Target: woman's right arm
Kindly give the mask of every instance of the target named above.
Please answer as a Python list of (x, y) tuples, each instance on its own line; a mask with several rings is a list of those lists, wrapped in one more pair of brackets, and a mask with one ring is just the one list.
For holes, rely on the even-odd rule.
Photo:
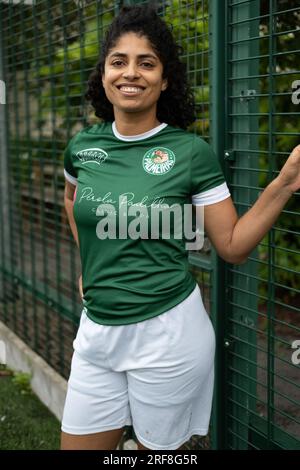
[(78, 247), (79, 247), (78, 234), (76, 225), (73, 214), (73, 203), (74, 193), (76, 189), (76, 186), (70, 183), (69, 181), (65, 180), (64, 202), (64, 204), (66, 211), (71, 230), (74, 238)]
[[(64, 203), (68, 219), (72, 233), (78, 247), (79, 248), (78, 234), (76, 225), (73, 214), (74, 195), (76, 188), (77, 187), (66, 180), (65, 183), (64, 199)], [(78, 280), (78, 284), (80, 296), (83, 297), (82, 286), (82, 276), (81, 274)]]

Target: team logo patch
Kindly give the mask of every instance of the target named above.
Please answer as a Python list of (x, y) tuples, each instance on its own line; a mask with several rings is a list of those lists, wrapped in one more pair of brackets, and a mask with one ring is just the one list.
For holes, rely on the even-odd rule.
[(156, 147), (151, 149), (146, 152), (143, 158), (143, 167), (145, 171), (151, 174), (155, 175), (159, 175), (167, 173), (171, 170), (175, 163), (175, 155), (170, 149), (162, 147)]
[(76, 156), (83, 164), (88, 163), (95, 163), (99, 165), (105, 161), (108, 156), (108, 155), (103, 149), (97, 148), (88, 148), (90, 149), (85, 149), (81, 150), (76, 153)]

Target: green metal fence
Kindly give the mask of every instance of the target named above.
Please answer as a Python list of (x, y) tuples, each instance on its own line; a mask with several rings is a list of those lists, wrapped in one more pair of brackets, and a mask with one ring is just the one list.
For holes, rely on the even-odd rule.
[[(267, 236), (251, 254), (247, 263), (241, 266), (230, 266), (227, 271), (227, 315), (226, 336), (228, 343), (226, 358), (226, 436), (224, 444), (227, 448), (242, 449), (300, 448), (299, 375), (299, 365), (293, 364), (291, 343), (299, 337), (299, 287), (300, 249), (299, 238), (299, 194), (287, 204), (284, 211)], [(261, 2), (256, 0), (250, 2), (234, 0), (229, 3), (226, 12), (227, 24), (226, 37), (226, 108), (225, 150), (228, 154), (227, 171), (235, 204), (240, 214), (244, 213), (254, 202), (265, 185), (275, 177), (291, 150), (299, 141), (297, 123), (300, 109), (292, 101), (292, 84), (299, 74), (300, 63), (299, 50), (299, 19), (300, 11), (298, 2), (276, 1)]]
[[(68, 225), (63, 203), (63, 151), (70, 137), (83, 126), (97, 121), (83, 99), (87, 79), (97, 60), (103, 32), (123, 3), (145, 3), (141, 2), (38, 0), (33, 2), (0, 2), (0, 79), (6, 83), (6, 105), (0, 104), (1, 141), (0, 270), (0, 318), (64, 377), (68, 376), (74, 338), (82, 308), (76, 283), (81, 270), (79, 254)], [(186, 52), (183, 57), (196, 98), (198, 120), (190, 129), (209, 139), (220, 159), (239, 215), (247, 211), (270, 180), (274, 178), (294, 145), (298, 142), (297, 121), (300, 109), (291, 101), (292, 83), (299, 75), (299, 25), (300, 9), (296, 1), (217, 1), (157, 1), (159, 14), (172, 25), (174, 34)], [(285, 448), (300, 448), (299, 365), (292, 363), (292, 341), (300, 339), (299, 306), (300, 302), (299, 195), (294, 195), (269, 234), (251, 254), (246, 264), (237, 266), (227, 264), (219, 258), (206, 239), (203, 251), (190, 253), (191, 268), (199, 283), (206, 307), (214, 323), (217, 340), (215, 397), (209, 438), (189, 441), (191, 447), (246, 449)]]

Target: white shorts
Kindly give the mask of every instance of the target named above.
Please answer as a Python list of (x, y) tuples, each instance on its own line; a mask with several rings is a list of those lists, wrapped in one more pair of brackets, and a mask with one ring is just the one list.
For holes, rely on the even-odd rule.
[(177, 449), (195, 434), (206, 435), (208, 431), (212, 402), (214, 375), (215, 333), (209, 317), (203, 304), (199, 287), (197, 284), (194, 291), (179, 304), (166, 312), (148, 320), (132, 324), (116, 326), (98, 324), (89, 319), (83, 310), (78, 331), (74, 344), (74, 351), (62, 423), (62, 431), (72, 434), (81, 435), (111, 430), (132, 425), (137, 438), (145, 447), (155, 450)]

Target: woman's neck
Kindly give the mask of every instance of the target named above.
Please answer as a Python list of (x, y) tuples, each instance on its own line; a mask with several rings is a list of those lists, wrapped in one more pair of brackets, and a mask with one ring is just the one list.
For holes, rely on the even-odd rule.
[(130, 116), (130, 118), (121, 118), (117, 115), (115, 115), (115, 123), (117, 131), (122, 135), (135, 135), (142, 134), (160, 125), (161, 124), (156, 117), (157, 116), (145, 119), (142, 119), (139, 117)]

